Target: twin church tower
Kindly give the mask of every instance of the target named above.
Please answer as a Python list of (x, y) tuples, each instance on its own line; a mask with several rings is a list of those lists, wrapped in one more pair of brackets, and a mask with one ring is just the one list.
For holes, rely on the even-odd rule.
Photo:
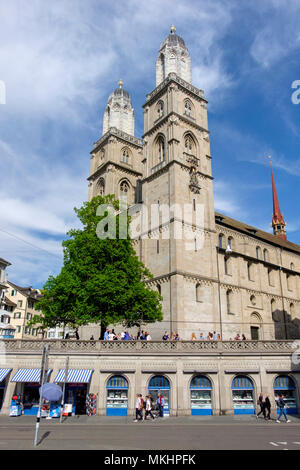
[[(196, 207), (202, 207), (202, 220), (186, 224), (181, 213), (171, 215), (169, 222), (165, 224), (160, 217), (146, 228), (142, 237), (134, 242), (136, 251), (140, 259), (150, 270), (154, 277), (148, 283), (160, 292), (163, 298), (164, 322), (148, 327), (153, 339), (161, 339), (164, 330), (176, 332), (184, 339), (190, 339), (193, 331), (198, 338), (200, 330), (205, 336), (210, 331), (217, 331), (225, 339), (233, 334), (233, 330), (224, 317), (228, 301), (225, 294), (229, 284), (222, 280), (225, 252), (233, 239), (236, 227), (221, 227), (225, 245), (220, 248), (218, 227), (226, 217), (214, 213), (213, 182), (211, 167), (210, 142), (207, 118), (207, 102), (202, 91), (192, 85), (192, 71), (190, 55), (183, 39), (176, 34), (176, 29), (172, 25), (169, 35), (161, 44), (156, 64), (156, 88), (148, 94), (144, 106), (144, 131), (143, 140), (134, 136), (134, 111), (129, 94), (124, 88), (122, 79), (109, 97), (103, 119), (103, 135), (94, 145), (91, 156), (89, 183), (89, 200), (97, 195), (113, 194), (119, 199), (126, 200), (130, 207), (142, 202), (146, 207), (165, 205), (169, 207), (189, 205), (196, 213)], [(185, 240), (174, 235), (183, 226), (190, 234), (191, 246), (186, 250)], [(238, 286), (231, 286), (231, 293)], [(239, 282), (232, 278), (231, 283)], [(235, 325), (234, 330), (240, 329)]]

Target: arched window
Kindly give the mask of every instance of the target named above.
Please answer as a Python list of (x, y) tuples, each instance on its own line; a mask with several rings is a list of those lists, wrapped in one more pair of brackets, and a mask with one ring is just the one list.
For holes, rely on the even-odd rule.
[(223, 234), (219, 234), (218, 240), (218, 244), (219, 248), (223, 248), (223, 240), (224, 236)]
[(233, 237), (229, 236), (231, 237), (228, 237), (227, 244), (227, 249), (232, 250), (233, 250)]
[(255, 295), (251, 295), (250, 300), (250, 301), (252, 305), (256, 305), (256, 299)]
[(231, 260), (229, 256), (225, 254), (224, 259), (224, 271), (226, 275), (231, 275)]
[(251, 326), (250, 324), (251, 340), (259, 340), (260, 338), (261, 319), (260, 315), (257, 313), (255, 312), (251, 314), (250, 320)]
[(165, 78), (165, 58), (164, 54), (161, 54), (160, 57), (160, 64), (161, 66), (162, 80), (166, 79)]
[(262, 254), (261, 249), (258, 245), (256, 248), (256, 258), (258, 259), (262, 259), (261, 254)]
[(270, 268), (268, 268), (268, 282), (270, 286), (274, 286), (274, 273), (272, 269)]
[(198, 284), (196, 284), (196, 300), (197, 302), (201, 302), (201, 286), (198, 282)]
[(184, 114), (188, 116), (193, 117), (193, 106), (190, 100), (188, 99), (187, 98), (184, 102)]
[(227, 312), (228, 314), (232, 314), (233, 312), (233, 292), (231, 290), (227, 290), (226, 295)]
[(157, 142), (158, 154), (158, 158), (159, 162), (165, 161), (165, 141), (163, 137), (161, 136), (159, 136)]
[(184, 141), (185, 143), (185, 152), (189, 154), (196, 155), (196, 147), (195, 142), (191, 134), (187, 134), (185, 137)]
[(293, 303), (291, 303), (290, 306), (290, 318), (292, 321), (295, 317), (295, 307)]
[(158, 118), (162, 117), (164, 113), (164, 105), (163, 101), (160, 100), (157, 105), (157, 112)]
[(263, 253), (264, 255), (264, 261), (267, 262), (269, 261), (269, 254), (267, 249), (264, 249)]
[(130, 187), (128, 182), (124, 180), (120, 184), (120, 199), (124, 201), (128, 201)]
[(294, 270), (295, 267), (293, 262), (291, 262), (290, 265), (290, 269), (293, 270)]
[(248, 276), (248, 280), (254, 280), (254, 266), (252, 262), (247, 262), (247, 268)]
[(100, 178), (97, 183), (97, 194), (101, 196), (104, 196), (105, 192), (105, 183), (104, 178)]
[(159, 283), (157, 286), (157, 290), (159, 294), (160, 296), (161, 294), (161, 286)]
[(287, 284), (287, 289), (291, 291), (293, 290), (292, 276), (290, 274), (286, 274)]
[(128, 165), (129, 161), (129, 150), (126, 148), (122, 150), (122, 162), (127, 163)]

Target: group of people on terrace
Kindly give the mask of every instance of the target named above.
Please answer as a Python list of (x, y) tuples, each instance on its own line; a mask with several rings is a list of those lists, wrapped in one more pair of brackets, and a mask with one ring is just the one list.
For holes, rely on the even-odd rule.
[[(104, 341), (120, 340), (129, 341), (141, 340), (150, 341), (152, 340), (150, 333), (146, 331), (138, 331), (136, 335), (134, 335), (127, 331), (123, 331), (120, 333), (115, 333), (115, 329), (106, 329), (104, 336)], [(198, 338), (194, 332), (191, 335), (190, 341), (221, 341), (221, 335), (215, 331), (214, 331), (204, 335), (201, 331)], [(178, 333), (165, 331), (162, 337), (162, 341), (178, 341), (182, 340)], [(241, 337), (239, 333), (233, 338), (229, 338), (229, 341), (243, 341), (247, 339), (243, 333)], [(94, 336), (91, 336), (90, 340), (94, 340)]]

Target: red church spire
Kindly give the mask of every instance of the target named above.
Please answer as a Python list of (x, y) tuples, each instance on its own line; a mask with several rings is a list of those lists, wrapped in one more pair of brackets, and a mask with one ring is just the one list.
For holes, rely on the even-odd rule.
[(273, 234), (285, 240), (287, 240), (286, 231), (285, 227), (286, 223), (283, 218), (280, 208), (276, 189), (273, 172), (271, 160), (270, 161), (271, 172), (272, 178), (272, 183), (273, 205), (273, 213), (272, 220)]

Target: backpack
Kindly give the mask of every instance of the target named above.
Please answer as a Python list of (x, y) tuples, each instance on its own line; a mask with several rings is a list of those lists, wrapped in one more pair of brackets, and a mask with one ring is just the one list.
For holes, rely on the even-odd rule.
[(145, 408), (145, 402), (143, 398), (141, 398), (141, 407), (142, 409)]

